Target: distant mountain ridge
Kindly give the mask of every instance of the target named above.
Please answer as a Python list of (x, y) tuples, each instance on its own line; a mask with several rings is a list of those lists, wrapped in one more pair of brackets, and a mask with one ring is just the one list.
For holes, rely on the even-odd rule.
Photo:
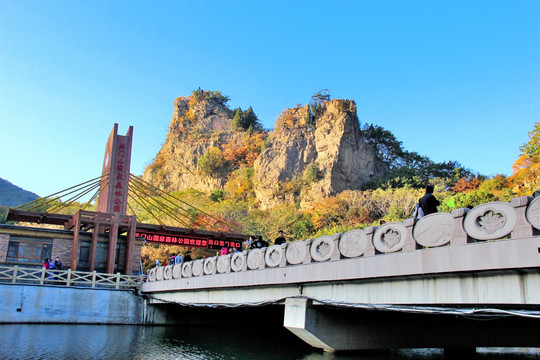
[(32, 201), (40, 197), (39, 195), (21, 188), (2, 178), (0, 178), (0, 206), (13, 207), (18, 206)]

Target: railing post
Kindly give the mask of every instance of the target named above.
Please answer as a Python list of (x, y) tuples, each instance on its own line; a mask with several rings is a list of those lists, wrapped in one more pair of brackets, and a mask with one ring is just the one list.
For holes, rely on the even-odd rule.
[(469, 239), (468, 235), (464, 229), (463, 224), (464, 218), (469, 210), (468, 208), (459, 208), (458, 209), (454, 209), (451, 213), (454, 218), (455, 224), (455, 230), (453, 238), (449, 241), (451, 246), (458, 245), (464, 245), (468, 243)]
[(40, 285), (43, 285), (44, 283), (46, 271), (45, 267), (42, 267), (41, 270)]
[(68, 270), (68, 271), (66, 279), (66, 286), (71, 286), (71, 278), (72, 272), (71, 268), (69, 269)]
[(533, 199), (533, 197), (527, 196), (520, 197), (514, 198), (510, 201), (515, 210), (517, 214), (517, 222), (512, 231), (511, 236), (512, 239), (522, 238), (529, 237), (533, 235), (533, 227), (528, 221), (526, 217), (526, 211), (529, 204)]
[(94, 288), (95, 288), (96, 284), (96, 276), (97, 272), (94, 270), (92, 274), (92, 278), (91, 287)]
[(12, 283), (16, 283), (17, 272), (18, 270), (18, 265), (15, 265), (13, 269), (12, 282)]
[(368, 243), (367, 246), (363, 254), (364, 257), (373, 256), (375, 256), (375, 249), (373, 245), (373, 238), (374, 232), (378, 228), (374, 226), (370, 226), (364, 229), (364, 231), (368, 239)]
[(408, 252), (415, 251), (417, 247), (417, 244), (413, 237), (413, 230), (415, 223), (414, 224), (414, 219), (406, 219), (402, 222), (406, 229), (406, 240), (402, 248), (403, 253), (404, 252)]
[(116, 284), (115, 288), (118, 289), (119, 289), (120, 283), (120, 276), (121, 276), (120, 272), (117, 272), (116, 277)]

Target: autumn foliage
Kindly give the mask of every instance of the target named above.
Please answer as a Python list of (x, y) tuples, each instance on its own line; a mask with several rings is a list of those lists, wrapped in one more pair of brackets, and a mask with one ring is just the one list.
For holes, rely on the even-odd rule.
[(460, 179), (451, 187), (452, 191), (453, 191), (457, 193), (469, 191), (473, 190), (477, 190), (482, 182), (481, 180), (475, 177), (471, 177), (473, 178), (462, 178)]
[(243, 166), (252, 167), (254, 162), (260, 153), (262, 145), (266, 137), (266, 133), (260, 132), (249, 135), (240, 138), (236, 138), (223, 146), (223, 155), (225, 160), (235, 164), (235, 169)]
[(536, 122), (533, 131), (529, 132), (529, 141), (520, 147), (521, 152), (520, 156), (513, 165), (513, 174), (509, 179), (514, 192), (519, 195), (530, 195), (535, 191), (540, 189), (540, 122)]

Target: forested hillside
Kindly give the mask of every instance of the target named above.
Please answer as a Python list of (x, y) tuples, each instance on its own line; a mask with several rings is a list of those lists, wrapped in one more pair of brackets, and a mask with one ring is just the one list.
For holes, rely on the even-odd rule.
[(36, 194), (21, 188), (4, 179), (0, 178), (0, 205), (7, 207), (12, 207), (24, 204), (34, 200), (40, 197)]

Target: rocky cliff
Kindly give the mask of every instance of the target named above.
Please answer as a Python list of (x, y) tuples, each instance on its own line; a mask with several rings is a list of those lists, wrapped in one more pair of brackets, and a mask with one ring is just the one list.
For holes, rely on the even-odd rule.
[(310, 114), (311, 110), (308, 106), (285, 110), (278, 119), (274, 133), (270, 136), (269, 147), (255, 160), (255, 192), (263, 208), (271, 207), (283, 201), (300, 200), (302, 204), (308, 203), (317, 198), (336, 194), (346, 190), (358, 190), (365, 182), (373, 177), (384, 175), (387, 168), (385, 164), (377, 159), (375, 149), (364, 141), (361, 135), (355, 104), (352, 100), (331, 100), (321, 104), (315, 113)]
[(210, 191), (223, 187), (226, 180), (226, 171), (220, 167), (212, 176), (202, 174), (197, 163), (199, 159), (213, 148), (219, 148), (224, 144), (229, 143), (234, 136), (231, 127), (233, 112), (225, 105), (226, 101), (219, 97), (212, 97), (197, 100), (194, 96), (177, 98), (174, 103), (174, 109), (167, 139), (153, 161), (146, 169), (144, 175), (145, 179), (168, 191), (179, 190), (187, 188), (193, 188), (205, 191)]
[(270, 208), (282, 202), (299, 202), (305, 205), (315, 198), (338, 194), (345, 190), (358, 189), (370, 178), (384, 175), (387, 170), (385, 163), (377, 159), (375, 149), (362, 139), (354, 102), (349, 100), (334, 100), (323, 102), (316, 107), (315, 111), (308, 105), (285, 110), (279, 115), (274, 132), (263, 131), (253, 112), (251, 125), (238, 126), (239, 115), (248, 113), (229, 109), (226, 104), (227, 99), (218, 92), (197, 91), (191, 96), (176, 99), (172, 118), (167, 139), (154, 160), (146, 169), (144, 175), (145, 179), (168, 191), (192, 188), (208, 192), (224, 188), (230, 196), (255, 199), (261, 208)]

